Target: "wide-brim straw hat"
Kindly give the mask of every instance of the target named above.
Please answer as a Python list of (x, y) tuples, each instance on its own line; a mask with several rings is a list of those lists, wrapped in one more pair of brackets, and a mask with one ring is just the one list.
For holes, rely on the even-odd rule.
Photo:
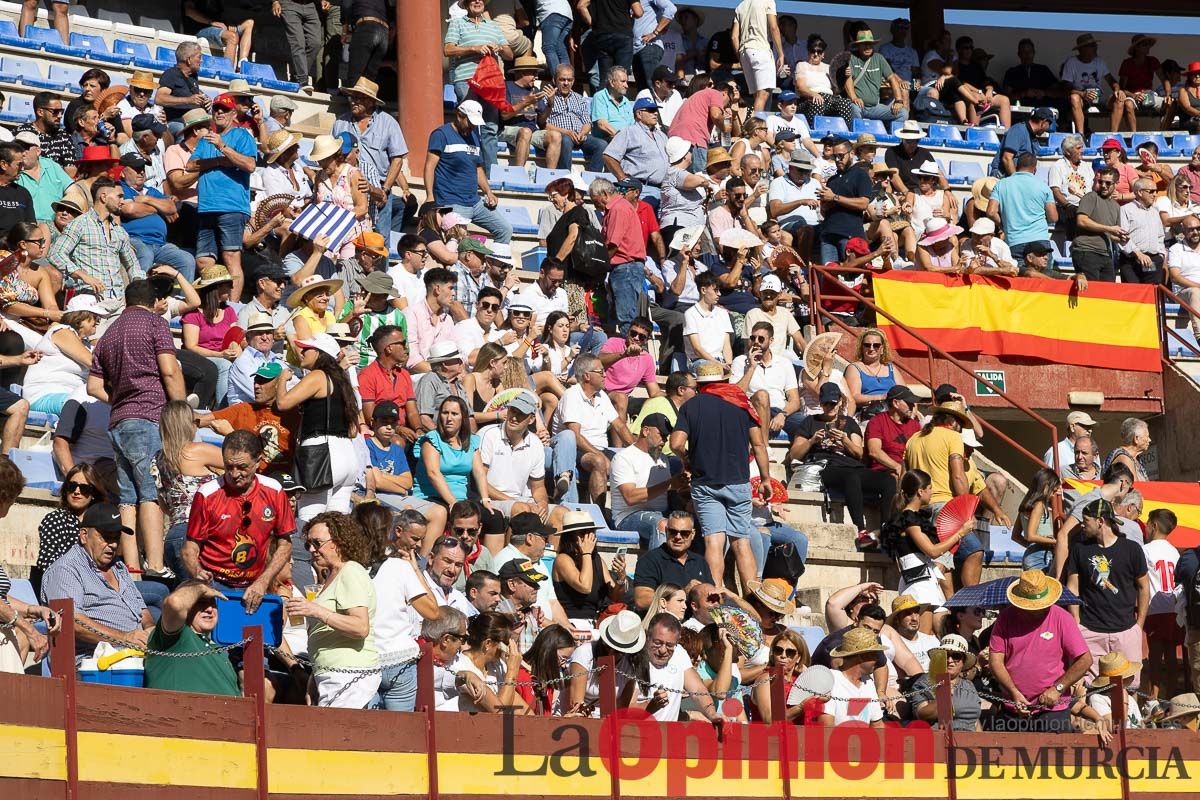
[(765, 581), (755, 580), (748, 581), (746, 585), (750, 592), (768, 609), (778, 614), (786, 616), (795, 612), (796, 608), (795, 603), (790, 600), (791, 588), (784, 579), (773, 578)]
[(515, 73), (532, 71), (539, 74), (544, 71), (545, 65), (532, 55), (528, 54), (517, 57), (507, 71), (506, 75), (512, 75)]
[(1078, 51), (1089, 46), (1098, 46), (1101, 42), (1095, 38), (1093, 34), (1087, 33), (1077, 37), (1076, 44), (1072, 49)]
[(1163, 718), (1164, 722), (1188, 716), (1192, 716), (1200, 714), (1200, 699), (1195, 692), (1177, 695), (1171, 698), (1168, 707), (1168, 712)]
[(728, 151), (723, 147), (714, 147), (707, 150), (705, 169), (707, 171), (726, 164), (732, 164), (732, 158)]
[(300, 134), (284, 130), (279, 130), (272, 134), (268, 139), (268, 151), (266, 157), (267, 164), (273, 164), (282, 155), (294, 146), (298, 145), (302, 138)]
[(912, 609), (923, 609), (925, 605), (918, 601), (912, 595), (902, 594), (896, 597), (892, 602), (891, 611), (887, 619), (887, 624), (895, 625), (895, 619), (900, 615)]
[(132, 88), (136, 88), (153, 91), (157, 88), (157, 84), (155, 80), (152, 72), (143, 70), (136, 70), (129, 80), (128, 85)]
[(378, 96), (379, 85), (373, 81), (369, 80), (364, 77), (359, 77), (357, 81), (350, 87), (341, 89), (343, 94), (357, 94), (371, 99), (377, 102), (381, 102)]
[(832, 651), (829, 655), (839, 658), (843, 658), (866, 653), (883, 653), (884, 649), (878, 635), (872, 630), (865, 628), (852, 628), (844, 634), (841, 645)]
[(728, 380), (725, 370), (722, 364), (711, 362), (700, 365), (696, 372), (696, 380), (698, 384), (702, 384), (720, 382), (724, 382)]
[(972, 426), (972, 420), (966, 412), (965, 405), (960, 401), (956, 400), (952, 400), (933, 407), (929, 410), (931, 415), (942, 413), (948, 414), (954, 417), (964, 426)]
[(568, 511), (564, 516), (560, 533), (582, 533), (596, 531), (598, 526), (588, 511)]
[(200, 272), (199, 278), (193, 283), (193, 287), (198, 290), (222, 283), (233, 283), (233, 277), (225, 266), (220, 264), (215, 264), (202, 268)]
[(1040, 570), (1025, 570), (1006, 590), (1007, 597), (1011, 605), (1022, 610), (1037, 611), (1048, 608), (1056, 603), (1062, 595), (1063, 588), (1061, 583)]
[(1106, 654), (1099, 659), (1098, 670), (1098, 676), (1091, 684), (1092, 688), (1097, 688), (1107, 686), (1118, 680), (1131, 676), (1140, 671), (1142, 666), (1140, 662), (1130, 662), (1122, 653), (1113, 652)]
[(316, 138), (311, 152), (308, 157), (312, 162), (319, 162), (342, 151), (342, 141), (337, 137), (329, 135), (321, 135)]
[(971, 187), (972, 200), (977, 210), (982, 213), (986, 213), (988, 208), (992, 193), (999, 180), (993, 176), (988, 176), (975, 180)]
[(637, 614), (629, 610), (623, 610), (605, 619), (600, 623), (597, 632), (598, 638), (615, 651), (628, 654), (642, 652), (646, 642), (646, 633)]
[(939, 646), (930, 649), (930, 653), (940, 651), (964, 656), (963, 672), (973, 669), (977, 662), (977, 656), (970, 651), (965, 638), (957, 634), (948, 634), (941, 639)]
[(343, 282), (338, 279), (323, 279), (318, 275), (311, 275), (303, 281), (289, 297), (287, 303), (289, 308), (299, 308), (305, 301), (308, 295), (321, 288), (327, 288), (331, 295), (342, 288)]

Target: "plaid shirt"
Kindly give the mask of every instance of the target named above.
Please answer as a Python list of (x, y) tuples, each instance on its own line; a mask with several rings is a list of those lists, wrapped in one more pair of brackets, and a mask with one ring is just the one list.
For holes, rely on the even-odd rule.
[[(82, 545), (76, 544), (46, 570), (40, 593), (44, 602), (57, 599), (69, 599), (74, 602), (76, 611), (100, 624), (122, 632), (140, 629), (146, 607), (143, 599), (123, 562), (117, 560), (110, 569), (117, 580), (118, 588), (114, 590), (97, 567), (93, 559)], [(95, 648), (94, 644), (86, 644), (76, 641), (80, 654), (89, 654)]]
[[(69, 278), (73, 272), (81, 271), (101, 281), (106, 290), (104, 299), (123, 297), (125, 282), (122, 266), (131, 280), (145, 277), (126, 231), (113, 217), (106, 224), (101, 222), (94, 208), (71, 222), (52, 244), (48, 257), (49, 263)], [(73, 278), (69, 283), (73, 286), (81, 286), (83, 282)]]
[(590, 103), (580, 93), (572, 92), (565, 97), (556, 93), (550, 100), (551, 111), (547, 119), (547, 124), (564, 129), (578, 132), (591, 123), (591, 116)]
[(477, 301), (479, 292), (483, 287), (488, 286), (486, 271), (482, 271), (477, 278), (471, 275), (469, 269), (460, 262), (456, 262), (450, 269), (456, 275), (455, 298), (469, 312), (473, 309)]

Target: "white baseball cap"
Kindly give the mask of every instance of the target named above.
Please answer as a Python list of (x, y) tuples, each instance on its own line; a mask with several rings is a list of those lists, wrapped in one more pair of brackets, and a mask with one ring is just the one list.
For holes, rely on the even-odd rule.
[(457, 107), (457, 110), (464, 115), (473, 126), (479, 127), (485, 124), (482, 111), (482, 106), (478, 101), (472, 100), (466, 100)]
[(779, 293), (783, 291), (783, 286), (779, 277), (773, 274), (768, 274), (762, 278), (759, 287), (760, 292), (769, 291)]
[(990, 218), (982, 217), (974, 222), (970, 229), (970, 233), (982, 236), (995, 234), (996, 230), (995, 223)]

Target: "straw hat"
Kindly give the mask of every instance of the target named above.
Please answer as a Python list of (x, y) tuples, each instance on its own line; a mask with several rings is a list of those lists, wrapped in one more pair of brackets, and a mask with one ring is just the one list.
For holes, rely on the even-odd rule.
[(1056, 603), (1061, 596), (1063, 588), (1060, 582), (1039, 570), (1025, 570), (1006, 590), (1007, 597), (1012, 606), (1027, 611), (1038, 611), (1048, 608)]
[(308, 157), (312, 162), (319, 162), (337, 153), (340, 153), (342, 149), (342, 142), (339, 138), (329, 135), (322, 135), (316, 137), (313, 148)]
[(637, 653), (644, 648), (646, 640), (646, 633), (637, 614), (629, 610), (623, 610), (605, 619), (600, 624), (597, 631), (598, 638), (615, 651), (628, 654)]
[(582, 533), (593, 532), (598, 528), (590, 513), (583, 511), (568, 511), (564, 516), (561, 531), (564, 534), (569, 532), (576, 533)]
[(1200, 699), (1195, 692), (1177, 695), (1171, 698), (1168, 707), (1168, 712), (1163, 718), (1163, 722), (1174, 720), (1182, 717), (1193, 716), (1200, 714)]
[(702, 365), (696, 370), (696, 379), (698, 384), (722, 382), (727, 380), (723, 364), (709, 362)]
[(266, 160), (268, 164), (273, 164), (282, 155), (292, 147), (297, 145), (301, 141), (302, 137), (298, 134), (281, 129), (275, 132), (270, 135), (267, 142), (268, 149)]
[(1090, 33), (1086, 33), (1077, 37), (1076, 44), (1072, 49), (1078, 51), (1086, 47), (1093, 46), (1098, 46), (1100, 42)]
[(948, 239), (963, 232), (962, 228), (947, 221), (943, 221), (942, 225), (936, 228), (927, 229), (925, 235), (919, 240), (919, 244), (923, 246), (928, 246)]
[(353, 86), (341, 89), (342, 93), (347, 94), (356, 94), (373, 100), (377, 102), (381, 102), (378, 96), (379, 85), (373, 81), (360, 76)]
[(440, 341), (431, 346), (427, 355), (427, 361), (432, 365), (436, 365), (452, 361), (461, 361), (462, 357), (454, 341)]
[(861, 133), (853, 143), (852, 150), (855, 151), (867, 147), (878, 147), (879, 143), (874, 135), (869, 133)]
[(777, 578), (772, 578), (765, 581), (753, 580), (748, 581), (746, 585), (750, 592), (768, 609), (778, 614), (786, 616), (795, 612), (796, 608), (795, 604), (789, 599), (792, 592), (792, 588), (787, 581)]
[(872, 178), (883, 176), (890, 176), (896, 174), (897, 170), (888, 166), (883, 162), (877, 162), (872, 165), (870, 170)]
[(507, 70), (507, 74), (511, 76), (515, 73), (526, 72), (531, 71), (539, 75), (546, 67), (533, 55), (528, 54), (517, 57), (511, 67)]
[(325, 333), (335, 340), (341, 343), (350, 343), (357, 342), (357, 338), (352, 332), (348, 323), (342, 322), (336, 322), (331, 324), (326, 328)]
[(905, 594), (900, 594), (892, 601), (890, 614), (887, 618), (887, 623), (893, 625), (896, 618), (900, 615), (912, 609), (922, 609), (924, 606), (911, 595)]
[(193, 283), (193, 287), (198, 290), (221, 283), (232, 283), (233, 279), (227, 268), (221, 264), (214, 264), (205, 267), (200, 270), (199, 278)]
[(986, 213), (992, 193), (999, 180), (993, 176), (987, 176), (976, 180), (972, 185), (972, 200), (978, 212)]
[(249, 316), (247, 320), (246, 333), (247, 335), (259, 332), (272, 332), (276, 329), (272, 316), (268, 314), (260, 312), (255, 312)]
[(903, 140), (919, 140), (925, 137), (925, 132), (921, 127), (920, 123), (914, 120), (907, 120), (896, 132), (897, 137)]
[(879, 40), (874, 37), (873, 32), (868, 29), (857, 32), (855, 37), (850, 46), (852, 47), (867, 44), (877, 44)]
[(877, 634), (870, 629), (857, 627), (849, 630), (844, 634), (841, 645), (829, 654), (834, 657), (843, 658), (866, 653), (882, 653), (884, 649)]
[(246, 80), (241, 78), (234, 78), (228, 85), (226, 93), (239, 97), (252, 97), (254, 93)]
[(816, 378), (819, 374), (821, 366), (826, 356), (836, 351), (842, 337), (841, 332), (831, 331), (816, 335), (808, 344), (805, 349), (802, 357), (805, 373), (811, 378)]
[(951, 400), (931, 408), (929, 413), (932, 415), (940, 413), (945, 413), (955, 417), (959, 422), (965, 426), (972, 426), (972, 421), (966, 412), (965, 406), (962, 401), (956, 400)]
[(1099, 659), (1098, 668), (1098, 676), (1091, 684), (1092, 688), (1097, 688), (1107, 686), (1120, 679), (1131, 676), (1140, 671), (1142, 666), (1140, 662), (1130, 662), (1122, 653), (1112, 652), (1106, 654)]
[(331, 295), (342, 288), (343, 282), (337, 279), (324, 279), (317, 275), (310, 275), (302, 281), (300, 285), (288, 298), (287, 305), (291, 308), (299, 308), (304, 302), (308, 295), (321, 288), (327, 288)]
[(930, 649), (930, 653), (938, 651), (960, 655), (964, 657), (963, 671), (966, 672), (975, 666), (977, 662), (977, 656), (969, 650), (968, 644), (965, 638), (957, 634), (948, 634), (941, 639), (939, 646)]
[(138, 88), (153, 91), (158, 87), (152, 72), (145, 70), (135, 70), (128, 84), (132, 88)]
[(723, 147), (713, 147), (708, 150), (706, 159), (705, 172), (710, 171), (720, 166), (732, 163), (732, 158), (727, 150)]

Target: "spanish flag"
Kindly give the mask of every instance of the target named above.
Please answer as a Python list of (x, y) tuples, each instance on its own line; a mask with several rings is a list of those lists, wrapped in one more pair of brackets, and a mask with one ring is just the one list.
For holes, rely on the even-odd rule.
[[(1141, 521), (1145, 522), (1147, 515), (1155, 509), (1164, 508), (1174, 511), (1178, 520), (1177, 527), (1167, 540), (1180, 550), (1200, 546), (1200, 483), (1150, 481), (1135, 483), (1134, 488), (1142, 494), (1144, 501)], [(1063, 482), (1083, 496), (1097, 488), (1098, 482), (1081, 481), (1067, 477)]]
[[(949, 276), (928, 272), (892, 271), (873, 277), (874, 295), (880, 308), (942, 350), (954, 355), (976, 354), (1144, 372), (1161, 372), (1160, 339), (1154, 286), (1091, 282), (1084, 293), (1076, 293), (1073, 281), (1044, 279), (965, 276)], [(894, 349), (904, 352), (924, 352), (926, 346), (880, 314), (879, 326), (888, 336)]]

